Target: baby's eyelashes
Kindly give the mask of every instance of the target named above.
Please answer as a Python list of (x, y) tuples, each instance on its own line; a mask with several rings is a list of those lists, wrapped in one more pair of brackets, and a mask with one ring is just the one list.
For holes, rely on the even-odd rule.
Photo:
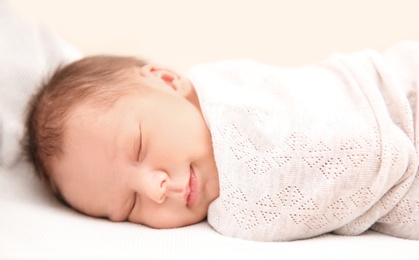
[(139, 143), (138, 148), (137, 161), (141, 161), (141, 157), (140, 159), (142, 147), (142, 143), (143, 139), (142, 141), (143, 135), (142, 136), (141, 124), (139, 127)]

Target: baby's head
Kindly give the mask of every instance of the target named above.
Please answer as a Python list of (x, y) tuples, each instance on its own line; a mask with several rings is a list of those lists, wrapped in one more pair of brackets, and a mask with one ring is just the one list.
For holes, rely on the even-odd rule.
[(29, 105), (26, 126), (27, 130), (25, 148), (37, 172), (56, 195), (73, 208), (88, 215), (108, 218), (114, 221), (129, 221), (157, 228), (173, 228), (196, 223), (205, 218), (210, 202), (219, 195), (218, 176), (213, 154), (210, 134), (203, 118), (196, 93), (193, 86), (189, 80), (166, 68), (151, 65), (134, 58), (109, 56), (94, 56), (85, 58), (58, 69), (33, 97)]

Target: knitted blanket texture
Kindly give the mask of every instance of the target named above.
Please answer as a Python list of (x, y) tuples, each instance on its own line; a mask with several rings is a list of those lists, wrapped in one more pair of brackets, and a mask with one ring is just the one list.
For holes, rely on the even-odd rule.
[(208, 221), (213, 228), (224, 235), (245, 239), (263, 241), (288, 241), (308, 238), (331, 232), (344, 235), (358, 235), (370, 228), (389, 235), (412, 239), (419, 239), (419, 201), (417, 119), (417, 90), (419, 83), (419, 43), (405, 42), (397, 45), (382, 54), (371, 50), (365, 50), (346, 55), (335, 55), (319, 64), (295, 68), (282, 68), (247, 60), (232, 60), (199, 65), (192, 68), (188, 74), (198, 93), (204, 117), (211, 132), (215, 157), (220, 179), (220, 196), (211, 203), (208, 214)]

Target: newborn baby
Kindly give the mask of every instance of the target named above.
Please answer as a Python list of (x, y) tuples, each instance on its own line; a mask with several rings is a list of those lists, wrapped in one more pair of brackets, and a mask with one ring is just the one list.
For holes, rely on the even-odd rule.
[(239, 238), (263, 241), (285, 241), (307, 238), (330, 232), (347, 235), (359, 234), (370, 228), (390, 235), (419, 240), (419, 183), (416, 176), (418, 166), (416, 138), (416, 97), (419, 74), (419, 44), (403, 42), (382, 55), (368, 50), (346, 55), (337, 55), (317, 65), (286, 69), (246, 60), (225, 61), (194, 66), (186, 78), (167, 68), (145, 63), (130, 57), (100, 56), (88, 57), (58, 69), (33, 98), (29, 106), (26, 149), (37, 171), (56, 195), (72, 207), (88, 215), (108, 218), (114, 221), (129, 221), (157, 228), (172, 228), (197, 223), (206, 217), (213, 228), (222, 234)]

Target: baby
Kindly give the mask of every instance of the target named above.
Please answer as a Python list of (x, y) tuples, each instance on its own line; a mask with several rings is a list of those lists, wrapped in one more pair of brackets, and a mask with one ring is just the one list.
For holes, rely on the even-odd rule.
[(99, 217), (106, 217), (114, 221), (129, 221), (157, 228), (170, 228), (183, 226), (199, 222), (206, 217), (209, 204), (218, 196), (218, 176), (213, 154), (210, 134), (202, 116), (196, 92), (188, 80), (167, 69), (145, 64), (141, 61), (132, 58), (99, 56), (84, 59), (57, 70), (50, 80), (43, 86), (32, 101), (28, 121), (29, 149), (31, 157), (39, 173), (57, 195), (74, 208), (88, 215)]
[(88, 215), (143, 224), (155, 228), (172, 228), (198, 223), (206, 217), (213, 228), (223, 235), (261, 241), (285, 241), (308, 238), (329, 232), (346, 235), (357, 235), (370, 228), (390, 235), (419, 240), (419, 192), (417, 146), (416, 94), (419, 83), (419, 47), (417, 43), (405, 43), (392, 48), (384, 56), (370, 50), (347, 55), (337, 55), (320, 64), (292, 69), (285, 69), (246, 60), (228, 61), (199, 65), (192, 68), (186, 78), (167, 68), (153, 65), (130, 57), (100, 56), (88, 57), (58, 69), (33, 98), (29, 106), (26, 149), (37, 171), (56, 195), (72, 207)]

